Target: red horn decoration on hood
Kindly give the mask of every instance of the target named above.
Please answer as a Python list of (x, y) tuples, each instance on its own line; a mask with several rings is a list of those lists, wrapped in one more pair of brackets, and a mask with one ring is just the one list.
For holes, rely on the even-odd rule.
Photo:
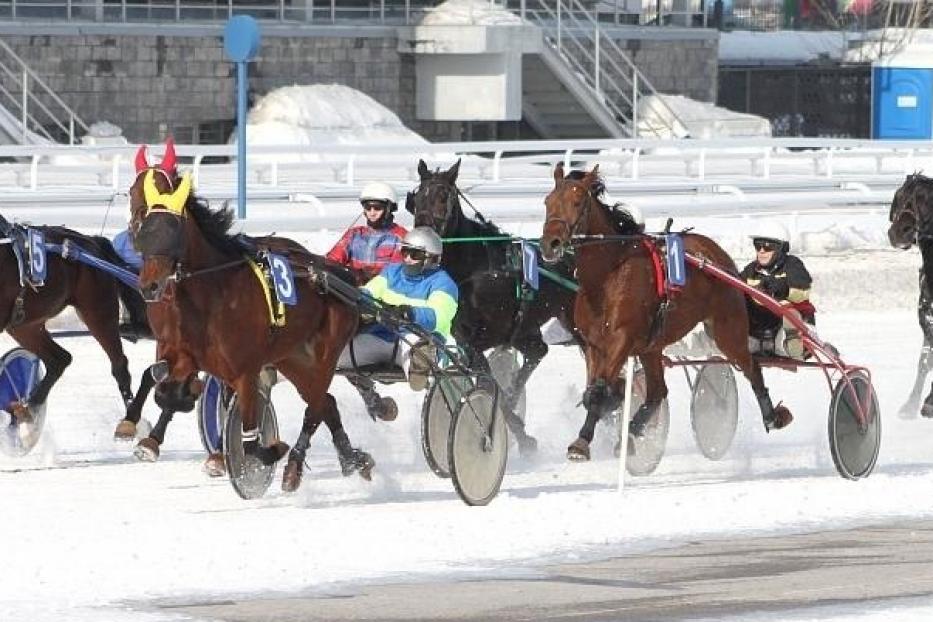
[(162, 170), (171, 175), (175, 175), (177, 164), (173, 138), (169, 137), (166, 141), (165, 152), (159, 166)]
[(141, 145), (137, 151), (134, 164), (137, 174), (142, 171), (149, 168), (149, 165), (146, 154), (146, 145)]

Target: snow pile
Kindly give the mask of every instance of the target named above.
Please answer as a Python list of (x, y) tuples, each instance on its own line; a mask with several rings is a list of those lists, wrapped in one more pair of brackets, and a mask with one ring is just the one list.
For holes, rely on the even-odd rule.
[(771, 126), (768, 119), (755, 115), (735, 112), (706, 102), (702, 102), (678, 95), (655, 95), (640, 98), (638, 105), (638, 136), (648, 138), (681, 138), (685, 136), (698, 139), (737, 137), (771, 137)]
[[(323, 147), (335, 145), (427, 145), (427, 141), (403, 125), (399, 117), (367, 95), (344, 85), (333, 84), (296, 85), (275, 89), (263, 97), (248, 114), (246, 133), (249, 149), (264, 146)], [(295, 152), (289, 161), (319, 161), (318, 157)], [(250, 157), (262, 160), (261, 153)], [(230, 141), (236, 143), (235, 133)]]
[(419, 24), (426, 26), (462, 25), (522, 25), (520, 17), (497, 5), (488, 2), (469, 0), (448, 0), (428, 12)]

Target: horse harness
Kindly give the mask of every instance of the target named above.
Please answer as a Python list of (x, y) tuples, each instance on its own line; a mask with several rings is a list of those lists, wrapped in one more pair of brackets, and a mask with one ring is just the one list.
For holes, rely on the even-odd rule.
[(25, 319), (24, 298), (27, 290), (38, 291), (44, 284), (44, 280), (37, 274), (33, 273), (33, 250), (29, 242), (29, 228), (18, 224), (10, 223), (0, 215), (0, 241), (0, 245), (10, 244), (17, 264), (20, 288), (19, 292), (14, 300), (10, 320), (5, 329), (13, 328), (19, 325)]

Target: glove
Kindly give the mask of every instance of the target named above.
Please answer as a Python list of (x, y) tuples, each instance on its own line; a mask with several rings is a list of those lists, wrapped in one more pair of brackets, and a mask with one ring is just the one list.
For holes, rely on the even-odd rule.
[(413, 322), (414, 316), (413, 308), (409, 305), (392, 305), (386, 304), (382, 308), (389, 313), (391, 318), (397, 321), (400, 320), (407, 322)]
[(775, 298), (780, 299), (786, 298), (789, 293), (789, 287), (786, 280), (777, 279), (775, 276), (765, 274), (761, 276), (759, 287), (761, 290)]
[(372, 308), (360, 308), (360, 324), (363, 325), (375, 324), (378, 320), (378, 311)]

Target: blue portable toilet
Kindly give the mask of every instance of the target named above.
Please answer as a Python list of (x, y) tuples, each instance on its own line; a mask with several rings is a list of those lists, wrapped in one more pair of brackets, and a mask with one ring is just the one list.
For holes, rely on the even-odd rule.
[(933, 51), (928, 48), (912, 48), (892, 56), (876, 60), (872, 66), (872, 139), (933, 139)]

